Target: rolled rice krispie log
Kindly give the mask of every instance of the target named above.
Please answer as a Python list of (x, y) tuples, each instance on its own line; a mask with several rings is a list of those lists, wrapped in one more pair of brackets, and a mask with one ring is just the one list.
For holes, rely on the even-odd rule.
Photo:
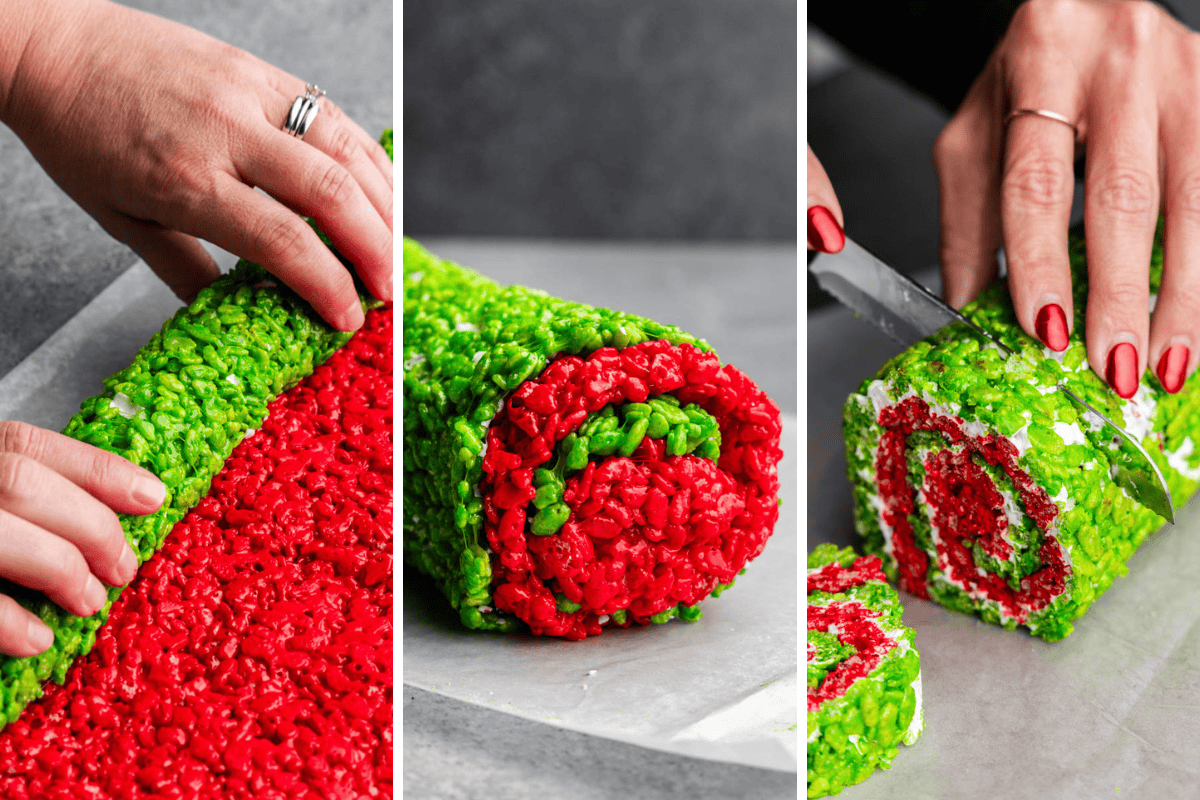
[(807, 772), (808, 798), (836, 794), (846, 786), (863, 781), (877, 768), (889, 769), (901, 743), (914, 745), (923, 728), (920, 659), (914, 645), (914, 632), (903, 624), (899, 594), (886, 582), (879, 559), (873, 556), (856, 557), (852, 549), (823, 544), (808, 556), (807, 593)]
[(579, 639), (600, 633), (603, 626), (698, 618), (697, 602), (728, 587), (747, 562), (761, 552), (778, 516), (779, 409), (743, 372), (721, 362), (705, 343), (676, 328), (636, 316), (558, 299), (525, 287), (502, 287), (471, 271), (437, 258), (406, 238), (404, 260), (404, 558), (434, 579), (468, 628), (512, 631), (523, 621), (533, 633)]
[[(1068, 350), (1057, 354), (1020, 331), (1005, 286), (991, 287), (962, 311), (1018, 353), (1009, 359), (965, 325), (954, 324), (901, 353), (849, 398), (844, 409), (844, 431), (858, 527), (870, 552), (882, 557), (887, 575), (905, 591), (1011, 629), (1020, 624), (1049, 642), (1067, 637), (1074, 621), (1126, 570), (1125, 563), (1144, 539), (1164, 522), (1160, 516), (1133, 500), (1115, 481), (1103, 447), (1104, 428), (1088, 419), (1055, 385), (1063, 383), (1142, 442), (1163, 473), (1178, 507), (1200, 486), (1200, 395), (1195, 374), (1177, 395), (1169, 395), (1148, 371), (1133, 398), (1124, 402), (1089, 369), (1083, 339), (1087, 284), (1083, 238), (1073, 233), (1070, 246), (1076, 319)], [(1161, 234), (1152, 249), (1151, 292), (1158, 292), (1162, 260)]]

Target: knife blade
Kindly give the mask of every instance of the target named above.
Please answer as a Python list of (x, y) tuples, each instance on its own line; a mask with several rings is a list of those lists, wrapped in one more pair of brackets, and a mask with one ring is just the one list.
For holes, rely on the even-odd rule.
[[(842, 303), (860, 314), (890, 337), (904, 345), (911, 345), (954, 322), (965, 324), (993, 343), (1009, 358), (1017, 354), (992, 334), (965, 317), (912, 278), (894, 269), (846, 236), (844, 249), (836, 254), (817, 253), (808, 266), (820, 287)], [(1086, 415), (1107, 429), (1111, 435), (1103, 439), (1104, 451), (1109, 458), (1113, 479), (1137, 501), (1174, 523), (1174, 505), (1162, 472), (1141, 444), (1112, 420), (1078, 396), (1061, 382), (1054, 389), (1063, 393)]]

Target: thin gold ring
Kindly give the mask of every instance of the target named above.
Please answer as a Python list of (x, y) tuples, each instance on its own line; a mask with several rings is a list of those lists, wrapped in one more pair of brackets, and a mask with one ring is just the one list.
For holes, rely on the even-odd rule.
[(1018, 116), (1022, 115), (1037, 116), (1052, 120), (1066, 125), (1071, 128), (1074, 133), (1078, 135), (1078, 127), (1066, 117), (1054, 111), (1039, 109), (1016, 109), (1009, 112), (1004, 121), (1005, 129), (1011, 121)]

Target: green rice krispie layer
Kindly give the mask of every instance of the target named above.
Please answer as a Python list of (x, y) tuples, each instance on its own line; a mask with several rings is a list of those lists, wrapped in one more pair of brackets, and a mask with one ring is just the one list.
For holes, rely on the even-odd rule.
[[(858, 527), (868, 551), (882, 558), (886, 574), (904, 590), (1011, 629), (1021, 625), (1048, 641), (1063, 639), (1092, 602), (1126, 571), (1126, 560), (1164, 519), (1135, 501), (1114, 480), (1110, 462), (1103, 449), (1104, 430), (1054, 387), (1060, 381), (1139, 440), (1163, 472), (1177, 506), (1200, 486), (1200, 395), (1194, 374), (1177, 395), (1167, 394), (1153, 373), (1146, 372), (1132, 400), (1123, 401), (1089, 368), (1083, 338), (1087, 288), (1083, 238), (1074, 232), (1070, 240), (1075, 317), (1068, 350), (1058, 354), (1024, 333), (1019, 327), (1005, 285), (992, 286), (962, 312), (1018, 353), (1010, 358), (965, 325), (952, 324), (893, 358), (846, 401), (843, 426)], [(1158, 290), (1162, 269), (1161, 224), (1153, 248), (1150, 277), (1152, 297)]]
[(904, 625), (898, 592), (886, 583), (878, 557), (856, 557), (852, 549), (823, 544), (807, 557), (807, 797), (812, 798), (839, 793), (845, 786), (864, 781), (875, 769), (889, 769), (901, 743), (914, 745), (922, 730), (920, 659), (914, 644), (915, 633)]

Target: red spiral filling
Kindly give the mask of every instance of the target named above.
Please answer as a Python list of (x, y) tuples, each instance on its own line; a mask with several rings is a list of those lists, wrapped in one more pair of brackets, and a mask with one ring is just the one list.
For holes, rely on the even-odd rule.
[[(897, 646), (895, 641), (888, 637), (876, 621), (881, 612), (868, 608), (857, 601), (834, 602), (826, 606), (808, 606), (807, 611), (807, 630), (825, 631), (834, 628), (839, 642), (855, 647), (856, 653), (837, 664), (816, 689), (810, 689), (807, 696), (808, 712), (816, 712), (824, 702), (843, 696), (852, 685), (878, 667), (886, 653)], [(871, 581), (886, 582), (879, 558), (872, 556), (859, 557), (848, 569), (836, 563), (826, 565), (807, 576), (807, 593), (818, 591), (834, 594)], [(811, 660), (816, 652), (810, 644), (806, 656)]]
[[(1050, 529), (1059, 509), (1043, 489), (1018, 465), (1019, 451), (1009, 439), (997, 435), (973, 436), (964, 432), (962, 419), (933, 413), (926, 402), (915, 395), (880, 411), (879, 422), (885, 429), (876, 453), (877, 487), (882, 504), (882, 521), (892, 529), (891, 544), (900, 571), (899, 587), (925, 599), (930, 598), (926, 580), (930, 557), (917, 545), (909, 518), (916, 510), (916, 489), (908, 484), (907, 437), (918, 430), (940, 433), (950, 445), (960, 445), (962, 450), (933, 452), (925, 461), (926, 477), (922, 490), (931, 514), (939, 568), (952, 583), (972, 596), (997, 602), (1005, 615), (1023, 623), (1066, 591), (1070, 568), (1062, 547)], [(1002, 497), (989, 475), (974, 461), (973, 456), (1003, 470), (1018, 493), (1026, 514), (1044, 534), (1039, 550), (1040, 568), (1020, 581), (1020, 590), (1013, 590), (1001, 576), (977, 570), (971, 547), (977, 541), (985, 552), (998, 559), (1009, 559), (1013, 554)]]
[(843, 592), (850, 588), (874, 581), (886, 584), (886, 578), (882, 570), (882, 564), (879, 558), (874, 556), (864, 556), (858, 558), (847, 568), (837, 563), (829, 564), (808, 574), (806, 581), (808, 594), (817, 591), (834, 594)]
[(392, 313), (390, 307), (369, 313), (363, 328), (308, 379), (273, 402), (263, 427), (236, 448), (206, 497), (168, 536), (162, 549), (115, 602), (90, 654), (73, 665), (63, 686), (47, 685), (45, 696), (0, 733), (0, 796), (11, 799), (192, 797), (267, 799), (391, 797), (392, 791)]
[[(748, 561), (761, 553), (778, 517), (779, 408), (742, 372), (691, 346), (654, 341), (623, 348), (601, 348), (585, 359), (569, 356), (553, 361), (537, 378), (523, 383), (506, 402), (488, 432), (483, 481), (486, 537), (492, 553), (495, 606), (524, 620), (535, 633), (579, 639), (602, 632), (602, 617), (625, 609), (628, 621), (642, 624), (679, 604), (694, 605), (719, 585), (731, 582)], [(670, 392), (684, 405), (695, 403), (719, 421), (722, 440), (719, 464), (694, 456), (664, 456), (663, 442), (645, 439), (631, 457), (607, 457), (568, 478), (564, 499), (572, 514), (557, 534), (541, 537), (528, 532), (526, 522), (533, 497), (532, 472), (550, 460), (557, 443), (580, 426), (588, 415), (611, 403), (639, 402)], [(583, 607), (573, 612), (558, 610), (556, 594)]]

